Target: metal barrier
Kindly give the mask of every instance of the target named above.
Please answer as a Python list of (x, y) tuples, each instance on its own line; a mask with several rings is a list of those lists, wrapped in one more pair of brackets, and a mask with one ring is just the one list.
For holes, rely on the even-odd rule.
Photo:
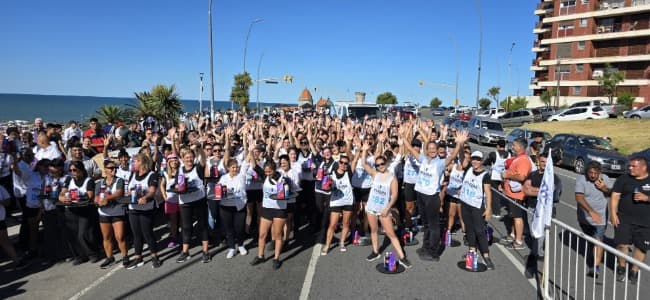
[[(541, 295), (545, 299), (648, 299), (650, 292), (650, 266), (610, 246), (587, 235), (581, 231), (553, 218), (550, 227), (545, 228), (545, 239), (543, 268), (540, 275)], [(600, 274), (593, 276), (588, 276), (590, 269), (595, 263), (594, 251), (596, 246), (603, 248), (603, 256), (600, 268)], [(525, 207), (493, 188), (500, 197), (526, 210), (528, 214), (534, 214), (533, 210)], [(617, 272), (621, 267), (618, 262), (621, 258), (625, 260), (625, 278), (621, 281), (617, 281)], [(634, 266), (638, 267), (638, 275), (636, 284), (629, 280), (628, 271)]]

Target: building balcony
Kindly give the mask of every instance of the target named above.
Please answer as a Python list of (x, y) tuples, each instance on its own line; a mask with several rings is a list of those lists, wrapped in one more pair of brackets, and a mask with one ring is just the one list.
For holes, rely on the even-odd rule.
[[(598, 80), (572, 80), (560, 79), (560, 86), (599, 86)], [(650, 79), (626, 79), (618, 84), (618, 86), (644, 86), (650, 84)], [(535, 85), (543, 88), (552, 87), (556, 87), (558, 83), (557, 81), (540, 81)]]
[(598, 34), (616, 32), (621, 32), (623, 27), (621, 23), (613, 23), (615, 24), (605, 25), (599, 25), (595, 27), (594, 28), (594, 33)]
[(532, 65), (530, 68), (531, 71), (544, 71), (548, 70), (548, 67), (544, 66)]
[(534, 47), (530, 50), (533, 52), (537, 53), (542, 52), (546, 52), (550, 50), (550, 48), (548, 47)]
[(551, 32), (551, 28), (549, 27), (544, 27), (542, 28), (534, 28), (533, 31), (534, 34), (540, 34), (548, 32)]
[[(645, 54), (641, 55), (614, 56), (582, 58), (570, 59), (572, 58), (564, 58), (560, 59), (562, 64), (594, 64), (617, 63), (646, 61), (650, 61), (650, 54)], [(557, 59), (540, 60), (538, 64), (540, 66), (549, 66), (557, 64)]]
[(605, 10), (612, 9), (621, 8), (625, 7), (625, 1), (619, 0), (612, 0), (608, 1), (601, 1), (598, 8), (600, 10)]
[(552, 3), (550, 2), (542, 2), (544, 3), (539, 3), (534, 12), (536, 16), (537, 15), (545, 15), (549, 13), (552, 13), (554, 9)]
[[(620, 6), (619, 8), (611, 9), (604, 9), (575, 14), (568, 14), (570, 15), (562, 14), (556, 16), (546, 17), (541, 21), (545, 24), (550, 24), (556, 22), (573, 20), (585, 18), (592, 18), (611, 17), (631, 14), (637, 14), (650, 11), (650, 0), (637, 0), (631, 4), (633, 5), (628, 7)], [(621, 0), (617, 0), (616, 2), (621, 2)]]
[[(539, 43), (542, 45), (547, 45), (559, 43), (563, 43), (592, 40), (590, 41), (603, 40), (608, 40), (625, 38), (629, 38), (644, 37), (650, 35), (650, 29), (646, 29), (642, 30), (632, 30), (613, 32), (604, 32), (588, 35), (571, 36), (559, 38), (544, 39)], [(612, 25), (611, 30), (616, 30), (615, 26)], [(595, 31), (598, 32), (598, 29)]]

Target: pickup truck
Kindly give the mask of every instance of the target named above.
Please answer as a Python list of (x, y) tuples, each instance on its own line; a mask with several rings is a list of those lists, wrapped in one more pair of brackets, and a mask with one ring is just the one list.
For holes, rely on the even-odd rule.
[(581, 101), (573, 103), (569, 108), (579, 107), (583, 107), (600, 106), (608, 114), (610, 118), (615, 118), (623, 113), (625, 106), (616, 104), (609, 104), (601, 100), (589, 100), (587, 101)]

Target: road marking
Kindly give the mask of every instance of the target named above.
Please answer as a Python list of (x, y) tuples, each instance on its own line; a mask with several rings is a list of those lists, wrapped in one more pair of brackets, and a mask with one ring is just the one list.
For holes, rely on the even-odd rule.
[(322, 244), (317, 244), (313, 249), (311, 257), (302, 287), (301, 292), (299, 298), (301, 300), (305, 300), (309, 299), (309, 295), (316, 266), (322, 248)]
[(571, 208), (575, 210), (577, 210), (577, 207), (573, 205), (567, 203), (563, 201), (560, 201), (560, 203)]
[(563, 174), (559, 172), (554, 173), (557, 174), (557, 175), (573, 179), (574, 180), (578, 179), (575, 177), (574, 177), (564, 174)]
[(95, 287), (107, 279), (119, 270), (124, 268), (120, 264), (101, 277), (76, 294), (70, 298), (68, 299), (71, 300), (76, 300), (78, 299)]
[[(498, 243), (493, 243), (494, 246), (496, 244), (497, 248), (511, 261), (514, 266), (518, 271), (520, 273), (523, 275), (525, 271), (525, 269), (524, 265), (515, 258), (510, 252), (511, 251), (507, 249), (502, 245)], [(531, 284), (531, 286), (535, 289), (537, 289), (537, 284), (535, 279), (534, 277), (526, 280)]]

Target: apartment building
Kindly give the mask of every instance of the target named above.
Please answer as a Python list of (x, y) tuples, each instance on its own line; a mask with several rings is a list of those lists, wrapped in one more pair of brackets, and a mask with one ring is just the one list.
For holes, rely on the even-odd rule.
[(597, 80), (602, 75), (606, 64), (625, 73), (625, 79), (618, 86), (617, 93), (628, 92), (638, 98), (635, 107), (650, 103), (650, 0), (541, 0), (534, 12), (539, 18), (533, 32), (536, 36), (532, 50), (535, 54), (530, 69), (535, 72), (529, 86), (535, 96), (540, 96), (544, 91), (555, 89), (559, 83), (560, 96), (576, 100), (605, 96)]

